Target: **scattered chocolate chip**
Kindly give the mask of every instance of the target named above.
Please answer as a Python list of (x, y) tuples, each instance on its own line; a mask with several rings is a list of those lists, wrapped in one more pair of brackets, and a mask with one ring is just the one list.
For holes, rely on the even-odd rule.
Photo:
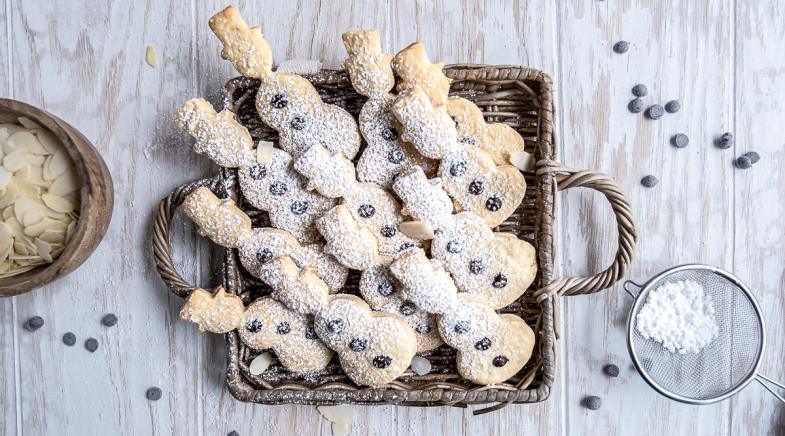
[(99, 347), (99, 343), (97, 339), (93, 338), (90, 338), (86, 340), (84, 345), (87, 350), (91, 352), (95, 352), (98, 348)]
[(341, 333), (344, 329), (344, 324), (343, 320), (339, 319), (329, 321), (327, 325), (327, 329), (333, 334), (337, 334)]
[(404, 242), (399, 248), (399, 252), (402, 251), (406, 250), (406, 249), (414, 247), (414, 244), (411, 242)]
[(628, 110), (633, 113), (639, 113), (643, 111), (645, 106), (643, 100), (639, 98), (634, 98), (636, 99), (631, 100), (628, 105)]
[(267, 170), (265, 166), (257, 164), (250, 167), (248, 171), (249, 171), (249, 175), (252, 179), (256, 180), (260, 180), (264, 178), (267, 174)]
[(162, 397), (162, 391), (160, 388), (156, 387), (150, 387), (146, 392), (146, 398), (149, 400), (153, 401), (157, 401), (161, 399)]
[(677, 100), (671, 100), (666, 103), (664, 107), (665, 111), (669, 113), (674, 113), (678, 112), (681, 108), (680, 102)]
[(501, 208), (502, 204), (502, 200), (498, 197), (494, 196), (487, 199), (485, 205), (486, 209), (493, 212), (497, 211)]
[(717, 139), (716, 144), (717, 147), (723, 149), (727, 149), (733, 146), (734, 140), (733, 134), (729, 132), (726, 132)]
[(505, 287), (507, 284), (508, 280), (506, 276), (502, 273), (498, 273), (494, 278), (492, 285), (496, 288), (500, 289)]
[(480, 180), (475, 179), (469, 184), (468, 191), (470, 194), (477, 195), (481, 194), (484, 190), (484, 185), (482, 181)]
[(291, 212), (296, 215), (302, 215), (308, 210), (309, 204), (307, 201), (302, 200), (298, 200), (293, 203), (290, 207)]
[(647, 87), (643, 84), (636, 84), (632, 89), (632, 94), (637, 97), (643, 97), (647, 95), (648, 95), (648, 91)]
[(269, 262), (273, 258), (273, 254), (270, 249), (266, 248), (262, 248), (256, 252), (256, 258), (259, 262), (264, 264), (265, 263)]
[(24, 325), (24, 328), (29, 331), (35, 331), (41, 328), (45, 323), (43, 318), (39, 316), (34, 316), (29, 318)]
[(409, 316), (415, 313), (416, 309), (416, 307), (414, 303), (410, 301), (406, 300), (399, 307), (399, 311), (402, 315), (407, 316)]
[(461, 252), (463, 247), (462, 246), (461, 242), (460, 242), (456, 240), (450, 240), (446, 246), (446, 250), (451, 253), (457, 253)]
[(752, 164), (756, 164), (760, 159), (760, 155), (756, 152), (755, 151), (751, 151), (746, 153), (742, 156), (745, 156), (749, 158)]
[(480, 340), (474, 344), (474, 346), (477, 350), (484, 351), (490, 348), (491, 344), (491, 340), (489, 338), (485, 337)]
[(357, 338), (353, 338), (350, 342), (349, 344), (349, 348), (353, 351), (358, 352), (360, 352), (366, 349), (367, 345), (367, 340)]
[(381, 282), (380, 282), (378, 286), (377, 285), (377, 290), (380, 294), (384, 296), (388, 296), (392, 294), (395, 290), (393, 283), (389, 280), (385, 280)]
[(682, 148), (686, 147), (689, 143), (689, 139), (687, 135), (680, 133), (679, 133), (672, 136), (670, 141), (672, 145), (678, 148)]
[(388, 356), (380, 355), (375, 357), (374, 356), (373, 363), (374, 367), (381, 369), (387, 368), (392, 362), (392, 359)]
[(298, 116), (293, 117), (293, 118), (290, 123), (290, 127), (295, 130), (301, 130), (305, 128), (305, 122), (306, 122), (304, 117), (298, 115)]
[(361, 217), (365, 218), (369, 218), (375, 214), (375, 209), (372, 205), (368, 204), (363, 204), (358, 207), (358, 213)]
[(653, 120), (656, 120), (660, 118), (664, 115), (664, 109), (661, 105), (657, 104), (654, 104), (647, 109), (646, 113), (647, 117)]
[(256, 319), (253, 319), (246, 322), (246, 328), (249, 332), (254, 333), (259, 332), (263, 328), (263, 324), (260, 320)]
[(273, 195), (278, 196), (284, 195), (288, 190), (288, 188), (286, 184), (280, 181), (276, 181), (271, 184), (269, 188), (269, 192)]
[(630, 43), (627, 41), (622, 40), (617, 42), (613, 45), (613, 51), (618, 54), (622, 54), (628, 51), (629, 49)]
[(619, 375), (619, 368), (617, 365), (613, 364), (608, 364), (603, 367), (603, 372), (610, 377), (618, 377)]
[(398, 149), (393, 149), (388, 152), (387, 158), (389, 162), (395, 164), (399, 164), (403, 161), (404, 157), (404, 154), (402, 150)]
[(655, 176), (651, 175), (647, 175), (641, 179), (641, 185), (647, 188), (651, 188), (657, 185), (659, 181)]
[(469, 321), (459, 321), (455, 324), (454, 329), (454, 331), (459, 334), (463, 334), (469, 332), (471, 328), (470, 323)]
[(382, 226), (380, 230), (380, 234), (384, 237), (389, 238), (394, 236), (397, 232), (394, 226), (388, 225), (384, 225), (386, 226)]
[(583, 406), (591, 410), (599, 410), (602, 404), (601, 398), (597, 396), (587, 396), (583, 401)]
[(290, 323), (286, 321), (282, 321), (277, 325), (276, 330), (277, 334), (282, 335), (287, 334), (291, 331), (291, 327)]
[(273, 96), (270, 101), (270, 105), (274, 108), (279, 109), (286, 107), (288, 103), (288, 100), (284, 94), (279, 93)]
[(752, 160), (747, 156), (742, 155), (744, 156), (739, 156), (735, 161), (735, 166), (740, 169), (747, 169), (751, 167), (752, 165)]
[(429, 333), (432, 329), (432, 327), (426, 322), (420, 322), (415, 328), (416, 333), (425, 334)]
[(469, 263), (469, 271), (473, 274), (480, 274), (485, 270), (485, 266), (482, 260), (480, 260), (474, 259), (476, 260), (471, 260)]
[(452, 176), (456, 177), (460, 177), (464, 175), (467, 169), (467, 164), (465, 161), (461, 161), (455, 163), (450, 166), (450, 170), (449, 171)]
[(386, 127), (382, 132), (382, 136), (385, 140), (389, 141), (393, 141), (397, 139), (398, 135), (394, 128), (390, 127)]
[(499, 355), (494, 358), (492, 362), (495, 367), (501, 367), (505, 366), (508, 362), (509, 360), (506, 356), (502, 355)]
[(234, 431), (230, 431), (227, 435), (228, 436), (240, 436), (238, 432), (233, 430)]
[(68, 346), (74, 346), (76, 342), (76, 338), (75, 334), (71, 332), (68, 332), (63, 335), (62, 340), (63, 343)]
[(118, 321), (118, 317), (114, 314), (111, 313), (104, 315), (101, 320), (101, 322), (104, 326), (108, 327), (112, 327), (116, 325)]
[(312, 326), (307, 326), (305, 329), (305, 335), (306, 339), (312, 340), (316, 340), (317, 336), (315, 330)]

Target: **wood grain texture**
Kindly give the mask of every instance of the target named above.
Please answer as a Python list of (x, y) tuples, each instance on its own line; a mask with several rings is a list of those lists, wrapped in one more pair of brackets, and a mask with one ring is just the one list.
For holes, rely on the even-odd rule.
[[(640, 281), (674, 264), (698, 260), (735, 270), (752, 287), (764, 307), (770, 341), (762, 371), (785, 380), (780, 357), (783, 350), (785, 265), (783, 261), (785, 185), (779, 172), (785, 163), (780, 127), (785, 121), (785, 108), (779, 98), (785, 91), (785, 10), (775, 0), (700, 2), (490, 0), (246, 1), (236, 5), (250, 23), (261, 26), (277, 60), (319, 57), (327, 67), (337, 67), (345, 55), (339, 34), (349, 28), (378, 27), (386, 50), (395, 52), (414, 40), (422, 40), (435, 61), (530, 65), (548, 71), (556, 82), (560, 158), (567, 166), (601, 170), (615, 176), (629, 193), (641, 237), (630, 277)], [(115, 211), (107, 237), (87, 263), (63, 280), (36, 293), (0, 301), (0, 434), (196, 434), (331, 434), (329, 425), (312, 406), (253, 406), (235, 401), (224, 387), (225, 353), (222, 337), (201, 335), (176, 317), (182, 300), (169, 296), (151, 264), (148, 234), (153, 207), (176, 185), (215, 172), (213, 164), (191, 152), (191, 140), (175, 128), (170, 115), (189, 97), (204, 96), (219, 105), (223, 83), (237, 73), (217, 56), (220, 47), (205, 22), (225, 1), (66, 3), (41, 0), (12, 0), (0, 3), (0, 46), (11, 48), (0, 59), (0, 87), (9, 97), (39, 105), (80, 129), (101, 151), (115, 180)], [(468, 409), (361, 407), (352, 434), (386, 435), (493, 434), (777, 434), (785, 432), (783, 410), (761, 387), (752, 385), (729, 403), (692, 408), (662, 399), (633, 372), (622, 336), (630, 300), (617, 288), (596, 296), (566, 298), (561, 301), (557, 388), (546, 404), (512, 407), (475, 418)], [(609, 263), (616, 235), (608, 208), (597, 194), (571, 191), (561, 196), (557, 244), (562, 274), (586, 274)], [(209, 272), (209, 246), (181, 219), (172, 242), (185, 278), (204, 287), (218, 282)], [(640, 81), (649, 87), (648, 103), (680, 98), (684, 110), (654, 122), (626, 112), (631, 87)], [(733, 169), (732, 158), (754, 147), (763, 160), (748, 172)], [(711, 145), (715, 135), (734, 130), (738, 140), (734, 150), (718, 150)], [(583, 395), (602, 395), (603, 409), (590, 413), (579, 405)], [(35, 334), (19, 328), (32, 314), (45, 317), (47, 325)], [(670, 136), (678, 131), (690, 135), (691, 146), (679, 151), (667, 144)], [(154, 384), (163, 388), (164, 398), (155, 404), (144, 399), (144, 391)], [(116, 311), (121, 322), (111, 330), (99, 325), (101, 315)], [(626, 55), (614, 55), (610, 46), (620, 38), (634, 43)], [(620, 378), (609, 380), (600, 371), (606, 362), (620, 365)], [(155, 69), (144, 63), (145, 47), (155, 46), (159, 62)], [(662, 180), (655, 189), (645, 190), (637, 182), (648, 173)], [(92, 355), (81, 345), (90, 335), (99, 339), (102, 347)], [(60, 337), (71, 330), (80, 338), (73, 349), (61, 345)]]
[[(777, 381), (785, 382), (785, 368), (782, 357), (785, 350), (785, 257), (783, 249), (785, 242), (785, 140), (781, 133), (785, 120), (785, 104), (779, 96), (785, 95), (785, 7), (782, 2), (772, 2), (765, 7), (741, 1), (736, 5), (735, 50), (735, 118), (732, 123), (736, 138), (733, 156), (737, 156), (752, 150), (756, 151), (763, 157), (751, 170), (736, 171), (733, 179), (735, 196), (734, 219), (735, 237), (734, 270), (753, 292), (762, 308), (767, 335), (766, 352), (760, 369), (761, 373)], [(731, 400), (730, 434), (785, 435), (785, 407), (756, 383), (752, 384)]]

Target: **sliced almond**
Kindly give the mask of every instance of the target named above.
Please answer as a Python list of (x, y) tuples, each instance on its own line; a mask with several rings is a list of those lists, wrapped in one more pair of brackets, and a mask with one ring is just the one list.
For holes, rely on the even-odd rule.
[[(2, 220), (6, 220), (14, 216), (14, 207), (12, 206), (8, 206), (3, 209), (2, 214)], [(0, 223), (0, 224), (4, 224), (5, 223)]]
[(15, 238), (20, 238), (24, 236), (24, 230), (22, 226), (15, 217), (11, 217), (3, 223), (8, 226)]
[(266, 371), (272, 363), (273, 357), (270, 352), (266, 352), (259, 355), (252, 360), (249, 366), (249, 372), (253, 375), (259, 375)]
[(62, 244), (65, 240), (65, 231), (48, 230), (44, 230), (38, 238), (51, 244)]
[(3, 167), (10, 172), (13, 173), (19, 170), (27, 164), (24, 151), (17, 149), (5, 155), (3, 159)]
[(9, 133), (7, 128), (5, 127), (0, 127), (0, 140), (5, 140), (9, 137)]
[(70, 216), (64, 213), (57, 212), (53, 210), (48, 207), (43, 208), (43, 213), (48, 217), (54, 220), (67, 223), (71, 221), (72, 219)]
[(399, 224), (399, 230), (405, 235), (413, 239), (422, 240), (434, 239), (435, 237), (434, 231), (429, 221), (407, 221)]
[(29, 165), (19, 171), (25, 171), (25, 178), (24, 180), (32, 184), (43, 188), (47, 188), (52, 183), (43, 179), (42, 170), (41, 166)]
[(51, 245), (48, 243), (39, 239), (35, 239), (34, 243), (36, 244), (37, 250), (38, 255), (45, 261), (50, 263), (54, 260), (51, 255), (52, 249)]
[(148, 65), (154, 68), (157, 66), (157, 55), (154, 47), (150, 46), (147, 46), (146, 49), (145, 58)]
[(26, 162), (30, 165), (36, 167), (42, 167), (47, 157), (48, 156), (33, 154), (27, 154), (25, 157)]
[(350, 426), (351, 425), (337, 422), (332, 422), (331, 425), (332, 436), (348, 436), (350, 431)]
[(12, 173), (7, 170), (3, 167), (0, 167), (0, 189), (5, 189), (9, 182), (11, 181)]
[(17, 120), (21, 125), (28, 129), (42, 129), (42, 127), (29, 118), (27, 117), (21, 116), (23, 117), (18, 117)]
[(528, 171), (534, 169), (536, 161), (534, 157), (530, 153), (523, 151), (516, 151), (510, 153), (509, 160), (512, 165), (523, 171)]
[(55, 154), (63, 148), (62, 144), (51, 132), (44, 130), (40, 130), (36, 132), (36, 136), (39, 141), (44, 148), (51, 154)]
[(10, 254), (12, 246), (14, 241), (12, 233), (9, 227), (3, 223), (0, 223), (0, 261), (5, 261)]
[(73, 202), (66, 199), (60, 196), (52, 194), (43, 194), (41, 198), (46, 206), (53, 210), (57, 212), (63, 213), (67, 213), (73, 211), (75, 206)]
[(49, 189), (49, 193), (62, 196), (75, 191), (79, 188), (79, 180), (74, 171), (67, 171), (55, 179)]
[(54, 154), (50, 163), (49, 169), (52, 175), (56, 177), (61, 175), (65, 173), (71, 163), (70, 158), (65, 150), (61, 148), (61, 150)]
[(350, 425), (356, 417), (356, 411), (351, 405), (343, 404), (338, 405), (328, 406), (318, 406), (317, 409), (327, 420), (331, 422)]
[(47, 156), (42, 167), (42, 175), (43, 179), (49, 181), (53, 181), (57, 177), (51, 173), (50, 167), (53, 156), (49, 155), (51, 156)]
[(16, 145), (12, 142), (7, 140), (4, 140), (0, 146), (2, 149), (3, 155), (5, 155), (17, 150), (18, 149)]
[(8, 141), (13, 142), (17, 148), (36, 155), (44, 155), (48, 154), (47, 150), (43, 147), (34, 134), (28, 131), (20, 131), (8, 137)]
[(39, 208), (39, 205), (29, 198), (27, 197), (21, 197), (15, 201), (14, 206), (15, 210), (14, 211), (16, 219), (18, 222), (22, 223), (25, 215), (28, 211)]
[(14, 251), (22, 255), (29, 255), (31, 252), (25, 243), (21, 241), (15, 241), (13, 245)]
[(268, 141), (260, 141), (257, 145), (256, 154), (256, 158), (257, 162), (261, 165), (265, 165), (272, 161), (273, 153), (273, 143)]
[(26, 212), (21, 223), (26, 227), (33, 226), (31, 225), (37, 224), (47, 217), (43, 213), (40, 209), (32, 209)]
[(0, 196), (0, 207), (5, 208), (12, 205), (18, 197), (18, 189), (13, 189), (9, 186), (8, 188), (4, 190)]

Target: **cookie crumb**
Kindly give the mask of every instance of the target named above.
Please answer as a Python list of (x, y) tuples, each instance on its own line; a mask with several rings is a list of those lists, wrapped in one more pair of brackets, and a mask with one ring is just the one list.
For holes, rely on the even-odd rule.
[(86, 340), (84, 345), (86, 349), (92, 353), (96, 351), (99, 347), (99, 343), (97, 339), (93, 338), (90, 338)]
[(146, 398), (151, 401), (157, 401), (161, 399), (162, 397), (162, 391), (160, 388), (156, 387), (150, 387), (146, 392)]
[(74, 346), (76, 342), (76, 338), (75, 334), (71, 332), (68, 332), (63, 335), (62, 340), (63, 343), (68, 346)]

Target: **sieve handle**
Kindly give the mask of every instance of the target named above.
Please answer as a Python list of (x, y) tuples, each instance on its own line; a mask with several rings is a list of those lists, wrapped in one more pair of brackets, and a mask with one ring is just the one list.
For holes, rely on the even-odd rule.
[(548, 285), (535, 291), (535, 296), (543, 299), (547, 295), (555, 296), (589, 294), (598, 292), (611, 286), (622, 277), (631, 263), (637, 236), (630, 205), (620, 187), (613, 178), (602, 173), (591, 171), (580, 171), (563, 167), (557, 162), (550, 160), (539, 160), (536, 165), (536, 172), (538, 176), (550, 174), (554, 175), (559, 191), (577, 187), (584, 187), (593, 189), (603, 194), (609, 202), (611, 206), (616, 219), (618, 234), (618, 247), (613, 263), (605, 270), (597, 274), (584, 277), (564, 277), (556, 279)]
[(761, 374), (756, 374), (755, 380), (763, 386), (767, 390), (784, 404), (785, 404), (785, 398), (774, 390), (772, 386), (768, 386), (771, 384), (781, 389), (785, 390), (785, 385), (777, 382)]

